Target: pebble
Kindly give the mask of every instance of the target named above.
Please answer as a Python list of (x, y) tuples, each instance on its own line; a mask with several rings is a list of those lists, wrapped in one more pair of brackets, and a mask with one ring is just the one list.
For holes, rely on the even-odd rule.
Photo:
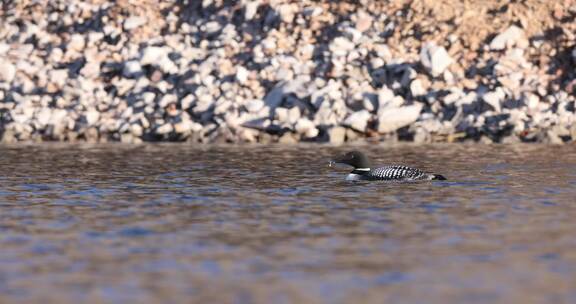
[(353, 113), (346, 118), (343, 123), (344, 126), (347, 126), (351, 128), (356, 131), (364, 133), (366, 130), (368, 123), (368, 122), (372, 116), (370, 112), (366, 110), (362, 110)]
[(143, 75), (143, 72), (142, 67), (139, 61), (135, 60), (129, 60), (131, 61), (126, 61), (124, 64), (123, 70), (122, 72), (124, 77), (129, 78), (135, 78), (139, 77)]
[(453, 61), (453, 60), (444, 47), (438, 46), (434, 43), (426, 43), (422, 48), (420, 55), (420, 61), (421, 63), (433, 77), (437, 77), (443, 73)]
[(137, 28), (145, 24), (146, 24), (147, 20), (145, 17), (136, 16), (132, 16), (132, 17), (127, 18), (124, 22), (123, 26), (124, 30), (129, 31)]
[(419, 115), (422, 110), (423, 106), (422, 104), (417, 104), (413, 105), (396, 108), (385, 109), (379, 112), (378, 117), (378, 124), (377, 131), (380, 133), (387, 133), (395, 131), (400, 128), (407, 126), (413, 123), (418, 119)]
[(317, 137), (319, 135), (319, 131), (315, 124), (310, 120), (306, 118), (302, 118), (297, 121), (294, 127), (295, 131), (298, 133), (303, 135), (304, 137), (309, 139)]
[(497, 113), (501, 112), (501, 105), (504, 100), (506, 96), (503, 90), (501, 89), (497, 89), (497, 90), (490, 92), (486, 93), (482, 96), (482, 100), (491, 106), (493, 110), (497, 112)]
[(493, 38), (489, 45), (491, 50), (502, 50), (513, 45), (519, 41), (524, 38), (524, 31), (516, 25), (512, 25), (504, 31)]
[(340, 145), (344, 143), (345, 142), (346, 130), (345, 128), (336, 126), (329, 129), (327, 131), (328, 138), (328, 142), (335, 145)]
[(156, 129), (156, 133), (161, 135), (165, 135), (172, 132), (173, 131), (173, 127), (172, 124), (168, 123), (161, 125)]

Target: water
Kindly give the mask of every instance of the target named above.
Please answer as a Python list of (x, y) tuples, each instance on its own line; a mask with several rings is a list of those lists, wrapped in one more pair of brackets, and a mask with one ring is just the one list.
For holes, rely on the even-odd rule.
[(84, 146), (62, 145), (1, 146), (0, 156), (0, 302), (19, 301), (65, 303), (94, 302), (102, 303), (155, 302), (312, 303), (364, 302), (369, 303), (576, 303), (576, 146), (544, 146), (540, 145), (494, 146), (438, 145), (420, 147), (411, 145), (358, 147), (374, 158), (375, 163), (404, 163), (445, 175), (450, 181), (427, 183), (344, 183), (345, 169), (327, 167), (329, 157), (347, 149), (323, 146), (194, 146), (165, 144), (133, 146), (113, 145)]

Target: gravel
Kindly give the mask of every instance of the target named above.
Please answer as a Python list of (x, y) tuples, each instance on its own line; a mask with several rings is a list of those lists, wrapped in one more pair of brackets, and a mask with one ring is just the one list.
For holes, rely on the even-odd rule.
[[(518, 142), (564, 143), (576, 140), (575, 91), (576, 37), (575, 6), (569, 2), (553, 4), (531, 0), (521, 4), (511, 1), (472, 1), (466, 6), (455, 0), (415, 4), (405, 7), (402, 1), (241, 1), (237, 4), (227, 1), (149, 1), (55, 0), (46, 2), (8, 1), (0, 15), (0, 137), (2, 142), (33, 141), (141, 142), (155, 141), (295, 143), (301, 141), (324, 142), (335, 144), (358, 140), (411, 140), (422, 143), (435, 141)], [(493, 22), (485, 23), (487, 13)]]

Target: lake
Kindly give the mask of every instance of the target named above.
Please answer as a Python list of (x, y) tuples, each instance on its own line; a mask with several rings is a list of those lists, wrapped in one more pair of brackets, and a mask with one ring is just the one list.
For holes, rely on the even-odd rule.
[[(177, 144), (22, 145), (0, 145), (0, 302), (101, 303), (151, 302), (294, 303), (576, 303), (576, 146), (518, 145), (368, 145), (336, 147), (321, 145), (222, 146)], [(410, 183), (344, 182), (348, 169), (327, 167), (331, 157), (352, 149), (364, 150), (376, 164), (402, 163), (445, 175), (448, 181)]]

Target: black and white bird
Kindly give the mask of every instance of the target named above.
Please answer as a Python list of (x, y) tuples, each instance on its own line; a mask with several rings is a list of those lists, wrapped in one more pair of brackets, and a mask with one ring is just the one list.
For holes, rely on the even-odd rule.
[(346, 180), (351, 181), (366, 180), (371, 181), (376, 180), (399, 181), (441, 180), (447, 180), (444, 176), (436, 174), (427, 173), (415, 168), (413, 168), (401, 165), (392, 165), (376, 168), (372, 168), (369, 160), (364, 154), (358, 151), (352, 151), (336, 158), (330, 162), (330, 165), (337, 164), (345, 164), (354, 167), (354, 170), (347, 175)]

